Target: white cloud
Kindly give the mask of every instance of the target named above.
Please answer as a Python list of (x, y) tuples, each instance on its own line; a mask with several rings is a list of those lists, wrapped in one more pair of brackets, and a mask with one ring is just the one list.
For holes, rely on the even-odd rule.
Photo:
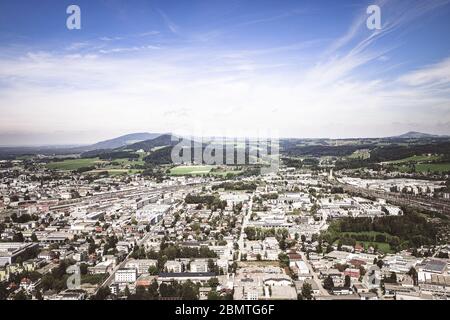
[(450, 58), (448, 58), (438, 63), (421, 68), (417, 70), (404, 75), (399, 79), (401, 82), (411, 86), (425, 86), (437, 88), (444, 86), (444, 89), (449, 89), (450, 83)]

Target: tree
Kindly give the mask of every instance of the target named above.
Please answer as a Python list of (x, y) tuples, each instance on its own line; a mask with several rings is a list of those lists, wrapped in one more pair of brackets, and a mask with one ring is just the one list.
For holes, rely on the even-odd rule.
[(40, 290), (37, 290), (36, 294), (35, 295), (36, 300), (43, 300), (43, 296)]
[(80, 267), (80, 271), (81, 275), (86, 275), (88, 272), (88, 267), (86, 263), (82, 263), (78, 266)]
[(183, 300), (196, 300), (198, 299), (197, 292), (198, 291), (196, 286), (189, 280), (184, 283), (183, 284), (181, 290), (181, 296)]
[(312, 288), (311, 284), (304, 282), (302, 288), (301, 295), (303, 299), (310, 300), (312, 299)]
[(35, 233), (32, 233), (31, 237), (31, 241), (34, 242), (38, 242), (38, 239)]
[(384, 264), (383, 260), (378, 260), (376, 264), (380, 269), (382, 268)]
[(280, 267), (283, 268), (288, 267), (289, 265), (289, 257), (284, 253), (280, 253), (278, 257), (279, 259)]
[(152, 275), (157, 275), (159, 271), (157, 267), (155, 266), (150, 266), (148, 270), (149, 274)]
[(152, 300), (157, 298), (159, 294), (158, 293), (158, 284), (155, 278), (150, 285), (148, 289), (149, 296), (149, 300), (150, 299)]
[(22, 232), (18, 232), (14, 234), (13, 238), (13, 242), (24, 242), (24, 238)]
[(21, 290), (13, 296), (13, 299), (16, 300), (28, 300), (28, 295), (23, 291), (25, 290)]
[(324, 283), (323, 287), (327, 290), (332, 290), (330, 289), (334, 288), (334, 283), (333, 279), (329, 276), (324, 280)]
[(105, 300), (111, 293), (110, 288), (108, 287), (100, 287), (97, 292), (92, 298), (92, 300)]
[(213, 260), (212, 259), (208, 259), (208, 270), (211, 272), (213, 272), (215, 268), (215, 264)]
[(391, 276), (387, 279), (385, 279), (385, 282), (392, 283), (397, 283), (397, 277), (395, 272), (393, 272), (389, 275)]
[(208, 293), (207, 298), (209, 300), (219, 300), (221, 299), (220, 295), (215, 291), (213, 290)]
[(218, 278), (214, 277), (212, 279), (211, 277), (208, 281), (208, 284), (210, 287), (215, 289), (219, 284), (219, 282)]
[(132, 296), (131, 295), (131, 299), (136, 300), (146, 300), (150, 297), (148, 297), (148, 291), (143, 286), (140, 286), (136, 287), (136, 294)]
[(351, 279), (349, 275), (346, 275), (345, 278), (344, 283), (344, 287), (349, 288), (350, 288), (351, 284)]
[(414, 285), (417, 286), (418, 284), (418, 274), (415, 268), (413, 267), (412, 266), (408, 272), (408, 276), (409, 274), (413, 280)]
[(124, 290), (124, 295), (129, 298), (131, 295), (131, 293), (128, 287), (128, 285), (127, 285)]

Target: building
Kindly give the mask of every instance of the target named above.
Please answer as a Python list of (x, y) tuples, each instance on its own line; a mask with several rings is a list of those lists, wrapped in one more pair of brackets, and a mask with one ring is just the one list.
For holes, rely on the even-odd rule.
[(209, 272), (199, 272), (201, 273), (186, 272), (178, 273), (170, 272), (168, 273), (160, 273), (157, 280), (159, 284), (166, 282), (171, 282), (176, 281), (180, 283), (186, 282), (187, 281), (191, 281), (195, 283), (200, 283), (204, 284), (206, 283), (212, 278), (216, 277), (215, 273)]
[(117, 270), (115, 274), (115, 282), (118, 283), (132, 283), (136, 282), (137, 276), (137, 270), (134, 268), (124, 268)]
[(179, 273), (183, 272), (183, 264), (179, 261), (167, 261), (164, 266), (164, 270), (170, 273)]
[(0, 266), (4, 266), (8, 264), (14, 264), (19, 257), (23, 260), (28, 260), (31, 255), (37, 254), (38, 247), (38, 243), (28, 243), (12, 242), (7, 243), (0, 243)]
[(134, 268), (136, 269), (138, 274), (141, 274), (148, 273), (150, 267), (156, 267), (157, 263), (157, 260), (151, 259), (132, 259), (126, 262), (126, 268)]
[(208, 265), (207, 261), (201, 260), (195, 260), (190, 263), (190, 272), (199, 273), (204, 272), (208, 272)]

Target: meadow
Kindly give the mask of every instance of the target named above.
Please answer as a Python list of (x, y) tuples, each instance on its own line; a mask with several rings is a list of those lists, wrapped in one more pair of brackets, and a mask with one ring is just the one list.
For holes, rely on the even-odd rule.
[(47, 169), (68, 171), (75, 170), (86, 167), (90, 167), (95, 166), (95, 165), (100, 163), (104, 163), (106, 161), (103, 161), (98, 158), (82, 158), (78, 159), (71, 159), (60, 161), (56, 161), (46, 164)]

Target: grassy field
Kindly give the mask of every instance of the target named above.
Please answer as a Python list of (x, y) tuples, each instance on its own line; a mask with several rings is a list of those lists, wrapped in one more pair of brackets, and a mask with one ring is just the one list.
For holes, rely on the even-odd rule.
[(427, 171), (436, 172), (445, 172), (450, 171), (450, 163), (433, 163), (429, 164), (423, 163), (425, 164), (417, 164), (416, 167), (416, 171), (419, 172), (429, 172)]
[(370, 158), (370, 151), (367, 149), (360, 149), (362, 150), (357, 150), (351, 154), (348, 158), (353, 159), (366, 159)]
[(360, 241), (356, 241), (359, 243), (363, 244), (365, 249), (367, 249), (371, 246), (373, 247), (377, 246), (378, 250), (384, 253), (393, 253), (393, 251), (391, 249), (389, 244), (388, 243), (378, 242)]
[[(438, 172), (440, 173), (450, 171), (450, 163), (418, 163), (420, 164), (415, 164), (415, 172)], [(400, 165), (400, 164), (395, 166), (396, 170), (400, 171), (401, 172), (410, 172), (413, 168), (409, 165)]]
[[(373, 238), (375, 240), (376, 235), (383, 235), (387, 237), (387, 238), (391, 236), (390, 235), (386, 233), (376, 232), (377, 231), (355, 232), (338, 232), (338, 233), (331, 231), (338, 239), (333, 242), (337, 244), (339, 240), (339, 238), (356, 238), (359, 236), (365, 236)], [(363, 245), (366, 249), (370, 246), (374, 246), (377, 245), (379, 251), (381, 251), (384, 253), (392, 253), (391, 247), (390, 247), (389, 243), (373, 241), (369, 241), (355, 240), (357, 244), (358, 243)]]
[(46, 165), (47, 169), (58, 170), (63, 170), (67, 171), (81, 169), (79, 168), (94, 166), (97, 164), (104, 162), (105, 161), (102, 161), (98, 158), (87, 158), (85, 159), (72, 159), (68, 160), (51, 162)]
[(210, 173), (210, 171), (215, 167), (211, 166), (177, 166), (179, 167), (172, 168), (170, 171), (170, 175), (178, 176), (183, 175), (200, 175)]
[(410, 157), (398, 160), (392, 161), (387, 162), (387, 163), (392, 164), (400, 164), (409, 163), (413, 162), (414, 163), (432, 161), (437, 160), (441, 157), (440, 156), (434, 155), (429, 156), (425, 155), (419, 155), (421, 156), (415, 155)]
[(170, 175), (174, 176), (191, 175), (200, 175), (209, 174), (217, 176), (226, 176), (227, 174), (231, 174), (236, 175), (242, 172), (242, 170), (234, 170), (216, 166), (212, 166), (206, 165), (208, 166), (179, 166), (171, 169)]
[[(139, 160), (134, 161), (130, 161), (127, 159), (116, 159), (111, 161), (111, 163), (112, 164), (108, 166), (108, 168), (117, 169), (118, 169), (122, 168), (126, 166), (139, 165), (144, 165), (145, 163), (145, 161), (140, 158)], [(112, 163), (116, 163), (119, 165), (113, 165)]]

